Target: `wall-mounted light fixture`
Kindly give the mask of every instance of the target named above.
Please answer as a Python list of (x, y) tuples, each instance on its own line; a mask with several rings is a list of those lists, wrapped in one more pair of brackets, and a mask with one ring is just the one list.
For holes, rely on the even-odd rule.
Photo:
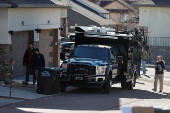
[(11, 8), (17, 8), (19, 6), (17, 4), (13, 4), (12, 3)]
[(38, 33), (41, 33), (41, 29), (36, 29), (34, 30)]
[(63, 31), (63, 28), (61, 27), (58, 29), (61, 31)]
[(22, 21), (22, 25), (24, 25), (24, 21)]
[(9, 34), (12, 35), (15, 33), (13, 31), (9, 31)]
[(50, 24), (50, 20), (47, 20), (47, 24)]

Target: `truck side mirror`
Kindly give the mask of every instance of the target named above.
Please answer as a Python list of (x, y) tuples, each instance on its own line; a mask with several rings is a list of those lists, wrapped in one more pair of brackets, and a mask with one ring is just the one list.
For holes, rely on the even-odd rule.
[(112, 64), (113, 63), (117, 63), (117, 60), (115, 59), (111, 59)]
[(65, 52), (61, 52), (61, 58), (60, 59), (64, 61), (66, 56), (65, 54), (67, 54)]

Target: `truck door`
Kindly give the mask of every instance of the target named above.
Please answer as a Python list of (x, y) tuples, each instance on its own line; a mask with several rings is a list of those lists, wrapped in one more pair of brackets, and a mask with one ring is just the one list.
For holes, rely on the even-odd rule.
[(117, 74), (118, 65), (117, 58), (117, 57), (114, 50), (112, 48), (111, 53), (111, 57), (112, 71), (112, 78), (115, 78)]

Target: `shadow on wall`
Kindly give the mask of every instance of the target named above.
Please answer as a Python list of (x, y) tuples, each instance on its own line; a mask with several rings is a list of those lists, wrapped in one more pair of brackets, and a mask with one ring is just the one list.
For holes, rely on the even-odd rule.
[(161, 55), (163, 57), (163, 61), (164, 60), (166, 65), (170, 65), (170, 47), (150, 47), (149, 52), (150, 55), (152, 59), (151, 61), (148, 57), (147, 62), (148, 63), (155, 64), (157, 60), (157, 56)]

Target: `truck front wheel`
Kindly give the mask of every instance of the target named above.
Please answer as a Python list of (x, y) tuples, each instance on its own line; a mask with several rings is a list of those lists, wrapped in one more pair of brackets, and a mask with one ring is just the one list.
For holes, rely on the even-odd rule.
[(133, 90), (133, 87), (135, 87), (136, 79), (136, 73), (135, 71), (132, 81), (127, 82), (127, 89), (132, 90)]
[(122, 75), (121, 80), (121, 85), (122, 89), (127, 89), (126, 76)]
[(110, 74), (107, 78), (107, 81), (104, 85), (104, 92), (105, 94), (109, 94), (110, 93), (110, 89), (112, 84), (112, 82), (110, 78)]
[(122, 90), (123, 89), (127, 89), (127, 85), (126, 80), (122, 80), (121, 83)]
[(61, 84), (60, 88), (60, 92), (66, 92), (66, 82), (62, 81)]
[(137, 75), (136, 76), (136, 72), (135, 72), (133, 80), (133, 87), (135, 87)]
[(65, 87), (61, 87), (60, 90), (60, 92), (66, 92), (66, 88)]

